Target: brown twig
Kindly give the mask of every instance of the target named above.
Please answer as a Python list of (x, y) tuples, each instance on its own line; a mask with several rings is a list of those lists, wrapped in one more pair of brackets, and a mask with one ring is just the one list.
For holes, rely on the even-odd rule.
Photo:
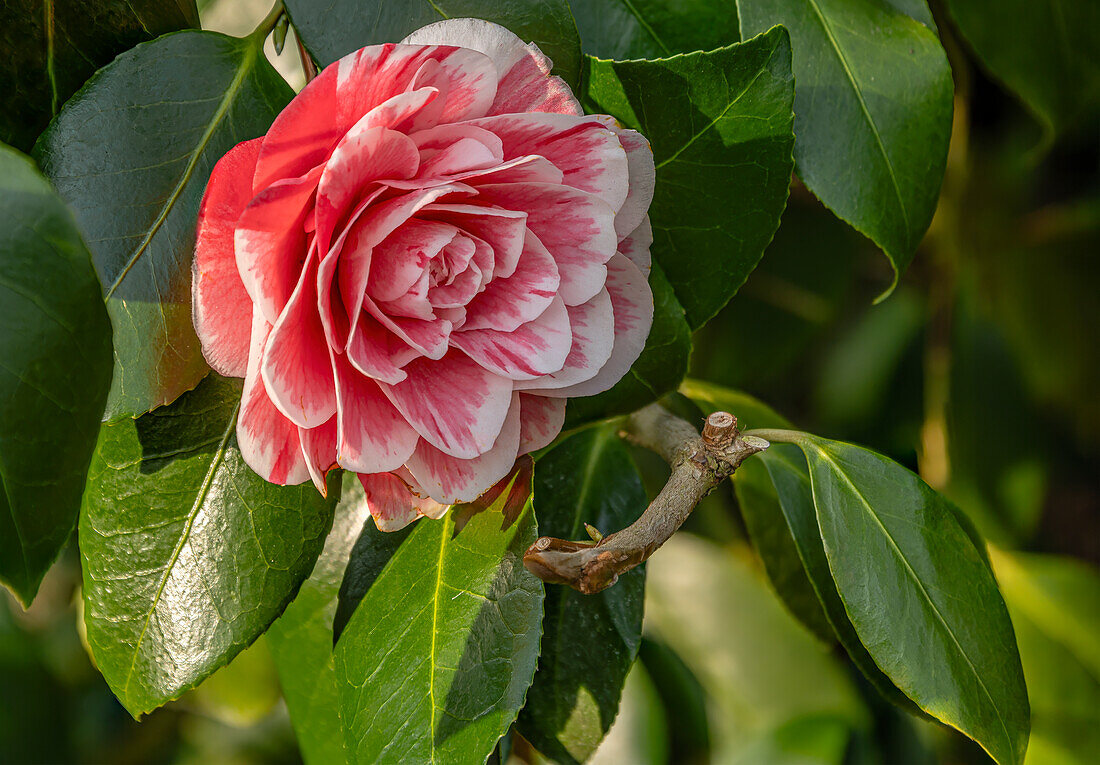
[(699, 502), (723, 480), (734, 472), (744, 459), (766, 448), (769, 444), (764, 439), (741, 435), (735, 417), (725, 412), (715, 412), (708, 417), (701, 435), (687, 422), (655, 403), (630, 416), (624, 437), (661, 455), (673, 468), (667, 484), (635, 523), (596, 542), (579, 542), (541, 536), (524, 554), (524, 565), (547, 583), (566, 584), (585, 594), (598, 592), (614, 584), (620, 575), (645, 561), (676, 532)]

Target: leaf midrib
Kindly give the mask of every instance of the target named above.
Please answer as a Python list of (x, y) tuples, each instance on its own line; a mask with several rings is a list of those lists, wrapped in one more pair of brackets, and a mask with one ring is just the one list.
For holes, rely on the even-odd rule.
[(1009, 749), (1015, 759), (1016, 749), (1002, 712), (968, 654), (965, 651), (913, 568), (890, 533), (864, 496), (838, 465), (821, 447), (814, 443), (807, 442), (816, 452), (821, 459), (830, 465), (833, 471), (848, 487), (857, 498), (884, 535), (897, 558), (901, 561), (906, 572), (916, 586), (960, 654), (964, 659), (978, 683), (989, 700), (995, 712), (1004, 732)]
[(136, 662), (152, 616), (158, 607), (161, 597), (184, 545), (188, 541), (193, 524), (209, 493), (215, 473), (222, 462), (230, 439), (234, 432), (240, 405), (238, 401), (229, 419), (228, 424), (202, 483), (179, 540), (170, 557), (144, 621), (142, 629), (134, 646), (132, 659), (121, 695), (127, 696), (136, 666)]
[(430, 733), (431, 739), (429, 743), (430, 763), (435, 764), (436, 738), (436, 712), (437, 708), (435, 700), (435, 674), (437, 654), (437, 641), (440, 595), (445, 550), (448, 542), (447, 527), (452, 524), (446, 521), (438, 523), (441, 533), (441, 538), (437, 563), (437, 572), (433, 598), (432, 630), (429, 663), (429, 711)]
[(851, 85), (867, 123), (870, 128), (888, 171), (902, 217), (905, 233), (905, 240), (908, 245), (911, 235), (909, 218), (893, 164), (890, 159), (875, 121), (871, 115), (860, 86), (857, 81), (848, 61), (829, 24), (818, 4), (818, 0), (806, 0), (820, 24)]
[(639, 24), (660, 47), (666, 56), (670, 56), (674, 53), (657, 34), (653, 28), (636, 8), (631, 0), (620, 0), (623, 4)]
[(225, 117), (257, 59), (258, 46), (254, 41), (245, 46), (243, 56), (236, 72), (215, 112), (211, 117), (206, 129), (192, 152), (181, 176), (172, 192), (162, 206), (160, 211), (145, 235), (107, 291), (105, 298), (110, 299), (135, 265), (149, 247), (153, 239), (165, 222), (191, 178), (200, 159), (218, 127)]

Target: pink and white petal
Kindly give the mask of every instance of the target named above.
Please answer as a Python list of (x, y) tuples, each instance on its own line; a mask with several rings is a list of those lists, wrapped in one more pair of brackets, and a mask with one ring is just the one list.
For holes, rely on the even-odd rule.
[(311, 253), (290, 301), (273, 327), (265, 349), (261, 370), (265, 385), (273, 402), (292, 422), (303, 428), (313, 428), (324, 424), (336, 411), (336, 397), (334, 375), (324, 331), (317, 309), (317, 259), (315, 253)]
[(485, 290), (469, 301), (464, 330), (483, 329), (494, 329), (509, 332), (542, 314), (556, 297), (560, 283), (560, 276), (554, 259), (538, 239), (528, 232), (525, 247), (514, 272), (508, 278), (498, 278), (490, 281)]
[(271, 328), (257, 308), (252, 312), (250, 350), (241, 403), (236, 426), (237, 441), (243, 460), (264, 480), (281, 485), (298, 485), (310, 479), (309, 471), (301, 445), (298, 428), (277, 409), (267, 394), (260, 371), (263, 351)]
[(478, 329), (453, 333), (451, 345), (460, 349), (487, 370), (512, 380), (532, 380), (562, 369), (571, 348), (572, 340), (568, 311), (560, 297), (556, 297), (542, 315), (509, 333), (491, 329)]
[(562, 370), (542, 378), (530, 381), (520, 381), (515, 384), (516, 390), (528, 390), (547, 396), (566, 396), (562, 389), (594, 377), (610, 358), (615, 344), (614, 332), (615, 324), (612, 300), (606, 288), (582, 305), (569, 307), (569, 314), (573, 343)]
[(327, 474), (337, 467), (337, 419), (335, 415), (325, 423), (317, 427), (308, 429), (298, 428), (301, 447), (311, 479), (321, 495), (327, 497)]
[(350, 335), (346, 352), (347, 359), (359, 372), (380, 382), (395, 384), (406, 379), (406, 373), (401, 367), (418, 354), (397, 338), (369, 314), (363, 314), (359, 319)]
[(571, 115), (530, 113), (526, 114), (507, 114), (483, 118), (469, 123), (490, 130), (501, 139), (505, 160), (536, 154), (548, 160), (562, 172), (562, 182), (596, 195), (617, 211), (622, 208), (630, 189), (627, 154), (615, 133), (594, 117), (580, 117)]
[(558, 393), (571, 397), (594, 395), (611, 388), (626, 374), (642, 352), (652, 325), (653, 313), (653, 295), (646, 278), (634, 263), (622, 255), (616, 255), (608, 264), (608, 279), (607, 288), (610, 295), (615, 316), (615, 345), (610, 358), (593, 378), (563, 389)]
[(468, 460), (491, 449), (508, 413), (512, 390), (512, 381), (487, 371), (460, 351), (453, 350), (440, 360), (414, 359), (403, 368), (408, 378), (394, 385), (383, 384), (382, 389), (413, 428), (426, 440), (438, 449), (452, 456)]
[(456, 458), (439, 450), (423, 439), (406, 463), (406, 467), (422, 488), (433, 500), (446, 505), (472, 501), (489, 489), (510, 471), (518, 455), (520, 440), (520, 406), (518, 395), (513, 395), (506, 419), (492, 448), (479, 456), (471, 459)]
[(252, 302), (239, 275), (235, 256), (234, 239), (237, 221), (253, 196), (251, 181), (260, 147), (260, 138), (238, 144), (218, 161), (211, 175), (200, 207), (192, 277), (193, 322), (206, 360), (215, 371), (225, 376), (244, 377), (247, 369), (251, 328)]
[(377, 181), (413, 178), (419, 167), (419, 154), (415, 145), (406, 135), (384, 127), (361, 128), (359, 123), (341, 139), (324, 167), (319, 180), (316, 199), (316, 232), (320, 252), (328, 253), (333, 232), (353, 211), (368, 185)]
[(253, 183), (255, 189), (262, 189), (281, 179), (300, 176), (324, 162), (339, 141), (364, 115), (402, 93), (428, 88), (435, 88), (440, 93), (427, 104), (420, 104), (411, 120), (398, 116), (399, 122), (391, 127), (404, 128), (418, 123), (424, 112), (432, 112), (434, 117), (447, 123), (486, 115), (495, 97), (497, 76), (491, 61), (481, 54), (451, 47), (432, 47), (386, 44), (368, 46), (348, 55), (326, 68), (299, 93), (279, 115), (265, 136)]
[(618, 246), (618, 252), (632, 261), (642, 272), (648, 278), (652, 266), (651, 247), (653, 240), (652, 226), (647, 214), (639, 226), (626, 237), (621, 240)]
[(620, 237), (624, 237), (637, 228), (647, 215), (654, 196), (655, 184), (655, 168), (653, 151), (647, 139), (639, 132), (621, 127), (613, 118), (601, 114), (600, 119), (615, 132), (627, 155), (629, 179), (629, 192), (616, 217), (616, 230)]
[(369, 297), (364, 297), (363, 306), (364, 312), (374, 318), (383, 326), (406, 343), (413, 350), (429, 359), (436, 360), (440, 359), (446, 354), (453, 327), (451, 323), (445, 319), (424, 319), (395, 315), (389, 315), (383, 310)]
[(304, 225), (307, 213), (311, 208), (320, 172), (318, 168), (303, 177), (279, 182), (261, 191), (245, 208), (237, 224), (234, 241), (236, 264), (245, 288), (254, 303), (260, 307), (267, 321), (274, 324), (286, 305), (299, 279), (308, 250), (308, 239)]
[(520, 412), (521, 426), (519, 454), (523, 455), (548, 446), (560, 433), (565, 421), (566, 399), (558, 397), (547, 397), (525, 393), (518, 393), (520, 404)]
[(492, 249), (494, 256), (494, 266), (493, 273), (496, 278), (508, 277), (515, 271), (524, 248), (527, 235), (527, 212), (485, 207), (463, 203), (433, 203), (423, 207), (418, 217), (448, 222), (487, 243)]
[(500, 82), (490, 113), (495, 114), (535, 112), (581, 113), (581, 108), (567, 85), (559, 78), (549, 75), (553, 64), (536, 46), (526, 44), (513, 33), (501, 26), (477, 19), (460, 18), (440, 21), (421, 28), (404, 39), (404, 43), (456, 45), (477, 50), (489, 56), (495, 64)]
[(419, 437), (384, 394), (375, 380), (364, 376), (345, 359), (337, 355), (333, 360), (335, 370), (338, 402), (337, 417), (336, 460), (342, 468), (360, 473), (374, 473), (391, 471), (401, 466), (412, 453)]
[(606, 277), (605, 263), (615, 254), (618, 240), (614, 230), (615, 211), (597, 196), (569, 186), (531, 183), (487, 184), (478, 187), (480, 200), (508, 209), (526, 212), (528, 226), (555, 259), (561, 279), (559, 293), (568, 305), (578, 305), (592, 298), (603, 288)]
[(416, 497), (402, 479), (391, 473), (377, 473), (373, 474), (359, 474), (358, 477), (364, 489), (368, 509), (380, 531), (398, 531), (419, 518), (421, 514), (417, 508), (421, 498)]
[(372, 255), (367, 290), (376, 301), (396, 300), (413, 287), (424, 274), (431, 259), (437, 256), (460, 233), (455, 226), (440, 222), (408, 219), (375, 247)]

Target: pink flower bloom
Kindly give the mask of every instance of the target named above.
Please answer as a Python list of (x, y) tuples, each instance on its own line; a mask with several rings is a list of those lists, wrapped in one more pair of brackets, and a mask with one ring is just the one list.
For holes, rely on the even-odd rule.
[(518, 456), (549, 444), (563, 427), (566, 398), (607, 391), (626, 373), (641, 351), (652, 321), (653, 302), (648, 283), (650, 231), (647, 212), (653, 194), (654, 164), (646, 139), (605, 116), (587, 116), (541, 52), (498, 25), (461, 18), (424, 27), (401, 43), (367, 47), (329, 66), (290, 103), (263, 137), (237, 145), (214, 167), (200, 212), (193, 278), (194, 322), (207, 360), (218, 373), (246, 378), (236, 434), (243, 457), (264, 479), (284, 485), (313, 480), (322, 492), (326, 473), (337, 466), (359, 473), (379, 528), (399, 528), (419, 516), (439, 517), (452, 503), (472, 501), (509, 473)]

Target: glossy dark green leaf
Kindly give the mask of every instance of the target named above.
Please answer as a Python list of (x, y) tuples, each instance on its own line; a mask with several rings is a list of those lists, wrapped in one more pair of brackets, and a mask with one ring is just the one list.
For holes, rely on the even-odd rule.
[(1017, 94), (1050, 131), (1060, 132), (1087, 116), (1094, 116), (1100, 103), (1100, 5), (1072, 0), (1052, 0), (1040, 3), (1023, 0), (947, 0), (945, 5), (959, 31), (991, 74)]
[(0, 209), (4, 222), (0, 229), (0, 577), (27, 606), (33, 600), (43, 576), (73, 531), (111, 377), (111, 331), (89, 255), (70, 212), (26, 157), (0, 144)]
[(736, 11), (732, 4), (707, 0), (569, 0), (580, 33), (584, 53), (597, 57), (615, 60), (660, 58), (682, 53), (719, 48), (740, 41)]
[(951, 127), (953, 86), (949, 65), (935, 32), (884, 0), (737, 0), (743, 38), (782, 23), (790, 32), (796, 83), (794, 152), (798, 173), (807, 186), (838, 216), (869, 237), (885, 251), (898, 275), (906, 268), (932, 218), (941, 185)]
[(654, 320), (645, 348), (627, 375), (611, 389), (595, 396), (570, 399), (567, 405), (566, 428), (571, 428), (589, 421), (632, 412), (674, 390), (687, 372), (692, 346), (691, 330), (686, 321), (684, 311), (662, 269), (655, 263), (650, 274), (649, 281), (654, 297)]
[(832, 577), (854, 628), (876, 664), (910, 698), (927, 713), (973, 737), (1000, 765), (1016, 765), (1023, 761), (1029, 730), (1028, 698), (1011, 623), (993, 575), (945, 499), (910, 472), (885, 457), (855, 446), (812, 436), (802, 436), (797, 442), (807, 457), (818, 523)]
[(198, 683), (256, 639), (286, 607), (312, 569), (332, 523), (336, 489), (334, 478), (328, 501), (310, 484), (286, 488), (265, 482), (244, 463), (236, 443), (235, 428), (241, 385), (212, 374), (193, 391), (141, 418), (103, 426), (93, 460), (79, 520), (87, 637), (100, 670), (122, 704), (135, 716), (150, 711)]
[(575, 88), (580, 78), (580, 39), (567, 0), (413, 0), (393, 4), (384, 0), (333, 0), (324, 4), (309, 0), (287, 0), (286, 5), (302, 42), (320, 65), (327, 65), (365, 45), (398, 42), (412, 32), (426, 25), (449, 18), (471, 17), (484, 19), (506, 27), (526, 42), (533, 42), (553, 61), (554, 71)]
[(1032, 713), (1032, 730), (1026, 761), (1029, 765), (1060, 763), (1067, 765), (1091, 765), (1100, 746), (1100, 572), (1084, 562), (1055, 556), (994, 551), (993, 559), (997, 576), (1011, 614), (1020, 650)]
[[(594, 595), (583, 595), (568, 587), (553, 585), (547, 587), (542, 640), (538, 668), (517, 725), (519, 732), (541, 752), (559, 763), (584, 763), (598, 746), (617, 715), (624, 682), (638, 651), (641, 635), (645, 574), (641, 566), (621, 576), (615, 586)], [(540, 535), (582, 540), (587, 538), (585, 522), (607, 535), (633, 523), (648, 504), (646, 493), (626, 445), (618, 437), (614, 427), (591, 428), (565, 440), (539, 459), (535, 468), (534, 491)]]
[(791, 46), (785, 30), (777, 28), (746, 42), (711, 51), (658, 60), (616, 62), (590, 58), (589, 104), (593, 110), (613, 115), (628, 126), (639, 130), (651, 141), (656, 167), (656, 190), (650, 213), (654, 232), (653, 255), (669, 279), (693, 329), (710, 319), (736, 292), (754, 268), (775, 231), (787, 198), (792, 164), (794, 83), (791, 72)]
[(0, 7), (0, 50), (4, 51), (4, 108), (0, 115), (0, 140), (29, 151), (39, 134), (64, 103), (98, 68), (107, 64), (117, 55), (140, 43), (169, 32), (200, 25), (194, 0), (6, 0)]
[(855, 665), (882, 696), (907, 711), (920, 714), (920, 709), (909, 700), (879, 668), (858, 636), (831, 575), (818, 523), (806, 460), (797, 447), (787, 444), (774, 444), (758, 458), (772, 484), (771, 494), (785, 519), (806, 576), (835, 638), (840, 642)]
[(638, 660), (644, 667), (663, 702), (668, 725), (672, 762), (710, 762), (710, 738), (706, 694), (698, 679), (679, 656), (668, 646), (657, 640), (644, 636), (640, 645)]
[(101, 70), (64, 108), (35, 146), (40, 166), (74, 210), (91, 249), (115, 332), (115, 371), (106, 417), (136, 416), (171, 401), (197, 383), (207, 371), (191, 319), (191, 266), (197, 214), (206, 182), (215, 162), (238, 142), (262, 135), (293, 92), (264, 59), (258, 40), (240, 40), (209, 32), (180, 32), (137, 47)]
[(543, 584), (522, 565), (522, 554), (536, 538), (535, 516), (529, 505), (516, 523), (502, 532), (502, 514), (492, 509), (473, 516), (457, 537), (453, 537), (453, 518), (418, 523), (360, 602), (340, 638), (335, 653), (341, 712), (351, 759), (356, 762), (410, 762), (483, 763), (517, 715), (535, 671), (542, 620)]
[(333, 526), (311, 575), (303, 584), (297, 596), (266, 633), (278, 671), (283, 693), (303, 758), (308, 765), (337, 765), (348, 760), (342, 728), (334, 662), (333, 620), (337, 610), (338, 593), (350, 553), (362, 530), (372, 526), (361, 484), (353, 473), (344, 473), (341, 500), (336, 508)]

